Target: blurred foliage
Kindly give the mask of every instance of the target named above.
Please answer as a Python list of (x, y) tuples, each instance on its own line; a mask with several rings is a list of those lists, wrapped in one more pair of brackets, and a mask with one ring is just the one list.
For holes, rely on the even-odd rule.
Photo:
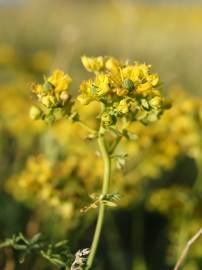
[[(136, 140), (130, 141), (124, 138), (122, 143), (117, 149), (117, 154), (127, 155), (122, 171), (114, 166), (111, 193), (120, 192), (121, 198), (117, 207), (108, 211), (104, 232), (98, 255), (99, 264), (96, 269), (121, 270), (142, 270), (171, 269), (188, 239), (202, 226), (202, 204), (202, 104), (201, 93), (202, 79), (201, 75), (202, 17), (202, 6), (195, 6), (142, 4), (135, 1), (70, 1), (27, 1), (22, 5), (1, 6), (0, 13), (0, 148), (0, 237), (1, 241), (20, 231), (30, 238), (39, 231), (46, 234), (48, 239), (56, 241), (67, 238), (70, 244), (71, 253), (75, 253), (79, 247), (84, 248), (90, 245), (97, 210), (91, 210), (84, 214), (79, 211), (91, 202), (90, 195), (99, 191), (101, 182), (102, 163), (98, 157), (97, 149), (93, 140), (89, 140), (87, 132), (65, 120), (60, 121), (52, 127), (30, 120), (28, 111), (33, 98), (30, 89), (31, 82), (41, 78), (41, 73), (48, 73), (55, 68), (63, 68), (69, 72), (71, 76), (77, 78), (72, 87), (77, 92), (78, 84), (85, 74), (81, 67), (79, 57), (84, 53), (92, 55), (114, 55), (120, 58), (131, 58), (152, 63), (165, 82), (164, 88), (169, 89), (166, 94), (173, 99), (173, 107), (163, 115), (160, 121), (145, 127), (139, 123), (130, 125), (131, 136)], [(36, 254), (27, 258), (24, 265), (18, 264), (19, 254), (8, 248), (0, 253), (0, 269), (12, 270), (37, 269), (54, 269)], [(187, 270), (200, 270), (202, 266), (201, 239), (192, 247), (184, 267)], [(92, 116), (98, 109), (95, 103), (91, 103), (88, 109), (82, 109), (82, 116), (93, 127), (97, 126)], [(11, 18), (16, 18), (15, 25)]]

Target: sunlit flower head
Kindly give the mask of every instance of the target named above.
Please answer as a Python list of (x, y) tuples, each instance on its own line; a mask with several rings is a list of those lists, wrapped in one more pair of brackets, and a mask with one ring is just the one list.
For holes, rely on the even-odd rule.
[(61, 118), (70, 114), (72, 104), (71, 97), (69, 94), (69, 88), (72, 81), (71, 77), (67, 74), (65, 74), (62, 70), (56, 69), (48, 78), (44, 77), (44, 84), (33, 84), (32, 88), (37, 97), (39, 105), (31, 107), (30, 114), (31, 118), (36, 119), (41, 119), (51, 123)]
[(80, 88), (80, 95), (77, 97), (81, 104), (86, 105), (93, 101), (96, 101), (104, 104), (105, 110), (102, 112), (105, 113), (105, 119), (107, 112), (115, 121), (106, 121), (111, 125), (115, 124), (119, 119), (124, 117), (129, 121), (140, 121), (145, 124), (156, 121), (168, 106), (168, 102), (162, 96), (159, 89), (159, 75), (151, 72), (151, 65), (142, 64), (135, 62), (131, 64), (127, 62), (123, 62), (111, 57), (102, 57), (90, 58), (85, 56), (81, 58), (84, 66), (88, 71), (96, 73), (95, 74), (94, 78), (88, 80), (81, 83)]

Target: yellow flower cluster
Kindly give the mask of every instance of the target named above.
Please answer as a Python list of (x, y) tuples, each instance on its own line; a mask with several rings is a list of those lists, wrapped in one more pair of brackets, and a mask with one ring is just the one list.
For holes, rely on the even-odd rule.
[[(86, 196), (86, 189), (91, 194), (94, 190), (94, 180), (99, 178), (102, 174), (102, 169), (101, 162), (95, 162), (94, 166), (96, 171), (92, 171), (89, 165), (93, 163), (95, 159), (95, 156), (87, 153), (79, 154), (76, 149), (76, 154), (72, 152), (71, 155), (61, 160), (51, 160), (44, 155), (30, 156), (26, 162), (24, 169), (19, 173), (12, 176), (6, 184), (6, 190), (14, 196), (18, 200), (34, 207), (42, 207), (46, 211), (54, 210), (56, 214), (64, 218), (71, 218), (73, 214), (77, 215), (79, 211), (78, 210), (82, 207), (84, 203), (83, 201)], [(77, 208), (76, 212), (72, 211)], [(80, 181), (75, 181), (76, 179)]]
[[(6, 186), (8, 191), (12, 190), (14, 196), (19, 200), (23, 202), (27, 202), (33, 206), (43, 206), (42, 209), (51, 209), (56, 211), (57, 213), (66, 218), (71, 218), (73, 210), (73, 205), (70, 200), (67, 200), (61, 196), (59, 185), (59, 180), (60, 174), (55, 172), (55, 168), (52, 163), (42, 156), (35, 156), (28, 159), (25, 167), (23, 171), (18, 175), (16, 175), (10, 179)], [(71, 171), (71, 166), (74, 164), (69, 164), (68, 170)], [(69, 173), (67, 171), (62, 173)], [(65, 192), (63, 189), (63, 193)]]
[(195, 201), (190, 199), (192, 192), (190, 189), (180, 186), (173, 186), (168, 189), (169, 188), (163, 188), (156, 191), (150, 196), (147, 202), (147, 205), (148, 209), (153, 210), (157, 210), (162, 213), (165, 214), (170, 215), (179, 214), (184, 212), (188, 213), (192, 213), (194, 207), (194, 203)]
[(162, 97), (160, 91), (158, 90), (159, 78), (157, 74), (152, 74), (150, 71), (151, 66), (149, 65), (136, 63), (130, 64), (127, 62), (123, 62), (111, 57), (101, 57), (101, 56), (92, 58), (84, 56), (82, 58), (82, 63), (87, 70), (95, 73), (95, 78), (83, 81), (80, 86), (80, 95), (77, 97), (81, 104), (86, 105), (93, 101), (98, 101), (104, 104), (105, 109), (104, 109), (101, 117), (104, 126), (108, 126), (116, 124), (117, 120), (124, 117), (130, 122), (139, 121), (145, 124), (156, 121), (165, 109), (169, 107), (169, 102)]
[[(169, 255), (169, 259), (176, 261), (175, 253), (180, 229), (182, 227), (187, 240), (194, 234), (201, 222), (201, 200), (188, 188), (180, 185), (159, 187), (154, 181), (159, 181), (159, 186), (162, 184), (161, 177), (163, 172), (170, 171), (176, 166), (178, 159), (187, 155), (198, 163), (202, 157), (201, 137), (202, 129), (202, 100), (188, 96), (178, 91), (170, 94), (175, 101), (172, 109), (165, 112), (160, 120), (146, 127), (140, 123), (131, 123), (127, 130), (138, 135), (138, 140), (132, 141), (123, 139), (115, 154), (128, 153), (124, 170), (122, 171), (114, 169), (112, 181), (112, 191), (118, 191), (122, 194), (128, 194), (121, 199), (119, 205), (124, 208), (135, 204), (147, 195), (146, 207), (150, 211), (158, 211), (170, 221), (168, 227), (170, 246), (174, 253)], [(102, 162), (94, 156), (97, 149), (93, 142), (89, 144), (80, 139), (86, 136), (86, 131), (79, 127), (68, 122), (59, 121), (49, 129), (54, 138), (51, 143), (47, 135), (42, 143), (43, 147), (38, 151), (42, 154), (47, 143), (46, 157), (38, 156), (29, 158), (22, 172), (13, 175), (6, 183), (8, 192), (18, 200), (29, 205), (32, 204), (40, 213), (40, 219), (46, 218), (47, 212), (65, 219), (78, 221), (80, 214), (79, 210), (90, 202), (87, 195), (99, 191), (103, 169)], [(83, 106), (78, 103), (78, 108), (85, 122), (89, 122), (92, 127), (96, 127), (96, 121), (94, 115), (99, 112), (99, 103), (93, 102), (87, 106)], [(1, 116), (7, 115), (8, 123), (15, 117), (9, 112), (15, 108), (7, 106), (11, 109), (6, 111), (4, 107), (0, 108)], [(193, 253), (197, 258), (201, 252), (200, 242), (194, 246)], [(181, 226), (182, 214), (189, 217), (184, 221), (189, 226)], [(66, 222), (67, 232), (71, 231), (72, 222)], [(18, 136), (25, 140), (25, 136), (20, 131)], [(52, 159), (55, 153), (57, 157), (59, 152), (60, 159)], [(30, 132), (33, 123), (29, 121), (31, 126), (26, 125)], [(44, 136), (44, 129), (36, 133)], [(18, 118), (24, 117), (25, 113)], [(91, 170), (92, 164), (95, 169)], [(92, 147), (94, 151), (88, 149)], [(69, 154), (64, 156), (64, 152)], [(169, 181), (169, 176), (165, 178)]]
[(32, 106), (30, 110), (30, 117), (33, 119), (42, 119), (50, 123), (54, 122), (56, 120), (60, 119), (65, 116), (69, 115), (71, 111), (72, 104), (71, 98), (68, 92), (72, 80), (69, 75), (60, 70), (55, 70), (52, 75), (47, 78), (45, 76), (43, 84), (34, 84), (32, 87), (34, 92), (37, 96), (40, 106)]
[(126, 165), (128, 168), (135, 167), (135, 173), (132, 169), (130, 174), (133, 181), (131, 184), (136, 183), (141, 183), (145, 179), (158, 179), (161, 175), (162, 171), (167, 171), (173, 169), (179, 156), (188, 156), (192, 159), (199, 160), (202, 156), (202, 141), (201, 137), (202, 127), (201, 125), (202, 121), (202, 101), (199, 99), (189, 97), (179, 91), (175, 91), (174, 93), (171, 93), (172, 98), (175, 102), (171, 110), (169, 110), (162, 116), (161, 120), (154, 123), (146, 127), (137, 122), (135, 125), (130, 125), (129, 130), (138, 136), (138, 140), (134, 142), (127, 141), (127, 145), (125, 150), (131, 158)]

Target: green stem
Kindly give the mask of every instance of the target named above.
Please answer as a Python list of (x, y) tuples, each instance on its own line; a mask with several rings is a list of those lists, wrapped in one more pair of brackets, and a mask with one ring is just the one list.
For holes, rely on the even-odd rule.
[(97, 131), (93, 129), (88, 126), (83, 122), (80, 120), (76, 122), (78, 123), (78, 124), (85, 129), (91, 133), (96, 134), (97, 132)]
[[(103, 160), (104, 164), (104, 174), (103, 181), (101, 198), (108, 194), (109, 190), (110, 179), (111, 169), (111, 160), (108, 152), (107, 149), (104, 137), (104, 133), (105, 131), (102, 127), (99, 132), (98, 141), (98, 143)], [(99, 211), (98, 216), (96, 227), (92, 243), (91, 248), (90, 254), (88, 258), (87, 265), (87, 270), (91, 268), (93, 264), (94, 259), (97, 249), (100, 238), (102, 228), (104, 220), (106, 206), (102, 202), (99, 207)]]
[(121, 140), (122, 136), (118, 136), (115, 141), (113, 145), (112, 146), (112, 147), (109, 152), (110, 152), (111, 155), (115, 150)]

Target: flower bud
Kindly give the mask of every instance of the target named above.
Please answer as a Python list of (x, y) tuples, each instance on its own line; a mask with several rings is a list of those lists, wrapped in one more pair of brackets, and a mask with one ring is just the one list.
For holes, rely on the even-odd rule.
[(119, 62), (119, 61), (111, 57), (106, 61), (105, 65), (106, 69), (110, 71), (117, 71), (120, 63)]
[(132, 91), (134, 89), (134, 85), (133, 81), (129, 79), (125, 79), (122, 84), (123, 87), (130, 91)]
[(66, 91), (63, 91), (60, 95), (60, 99), (65, 102), (69, 99), (70, 96), (69, 95)]
[(44, 85), (43, 83), (43, 88), (45, 92), (49, 92), (53, 90), (54, 88), (53, 84), (48, 81), (45, 81)]
[(129, 105), (126, 99), (122, 99), (124, 100), (121, 100), (117, 108), (117, 111), (123, 114), (125, 114), (129, 112)]
[(103, 68), (104, 64), (104, 60), (103, 57), (99, 56), (100, 57), (88, 57), (84, 55), (81, 59), (82, 63), (87, 70), (91, 72), (95, 72), (99, 71)]
[(41, 117), (41, 113), (42, 113), (40, 109), (38, 107), (34, 106), (33, 105), (30, 109), (30, 110), (29, 114), (31, 119), (36, 120), (40, 118)]

